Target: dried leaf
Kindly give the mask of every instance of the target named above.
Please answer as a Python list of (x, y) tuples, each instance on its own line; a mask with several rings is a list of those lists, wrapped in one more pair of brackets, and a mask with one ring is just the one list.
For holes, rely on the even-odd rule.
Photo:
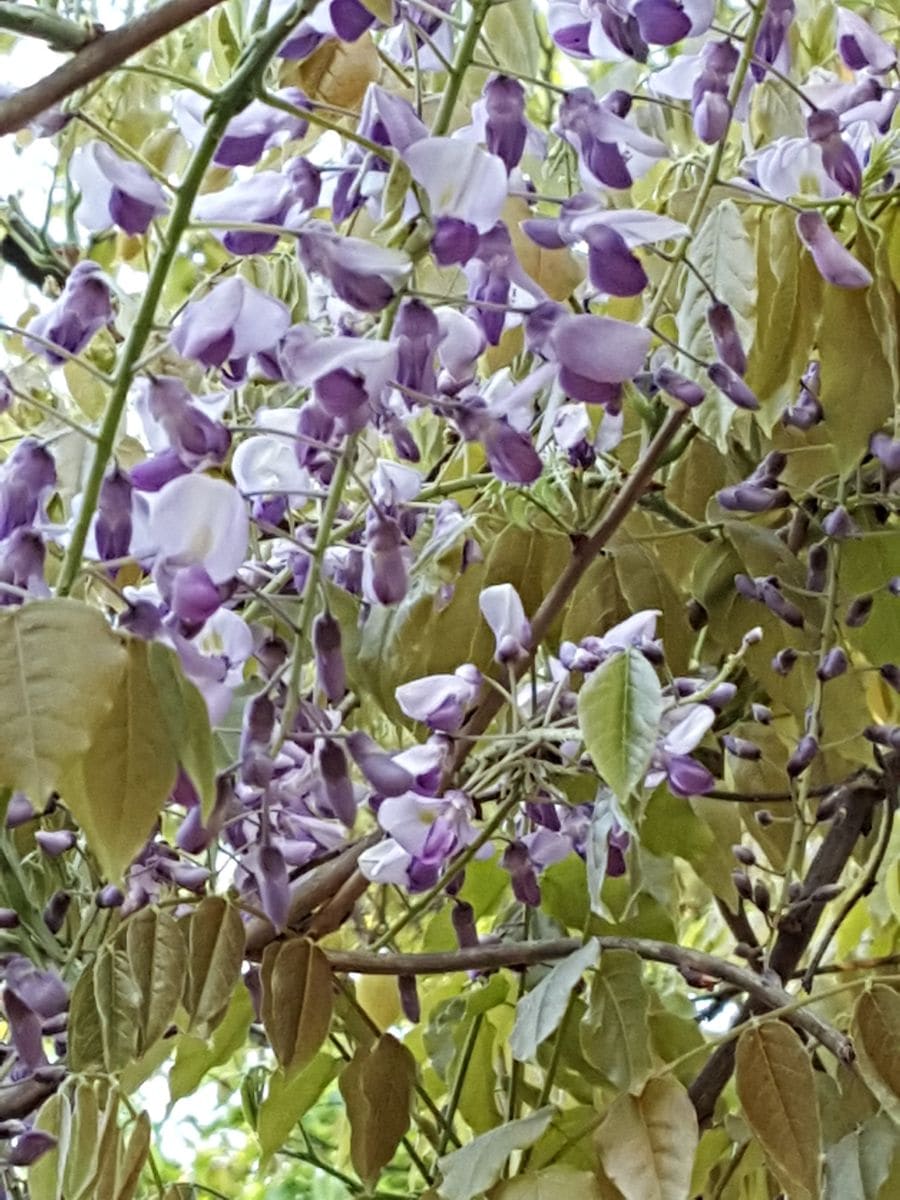
[(188, 967), (184, 997), (184, 1004), (190, 1019), (190, 1029), (200, 1037), (207, 1037), (224, 1016), (234, 989), (239, 980), (245, 944), (244, 926), (238, 910), (219, 897), (207, 897), (196, 907), (188, 922)]
[(139, 996), (139, 1027), (138, 1052), (142, 1053), (161, 1037), (171, 1022), (181, 998), (187, 962), (187, 946), (177, 921), (167, 911), (145, 908), (132, 916), (126, 924), (126, 951)]
[(278, 1063), (288, 1075), (306, 1066), (314, 1057), (327, 1036), (333, 1009), (332, 974), (325, 955), (312, 941), (298, 938), (270, 944), (264, 952), (261, 969), (262, 995), (262, 1020)]
[(860, 995), (854, 1007), (851, 1032), (860, 1068), (867, 1085), (894, 1121), (900, 1125), (900, 1057), (897, 1049), (900, 1044), (900, 996), (892, 987), (876, 983)]
[(685, 1089), (671, 1077), (664, 1076), (649, 1081), (639, 1096), (621, 1096), (613, 1102), (595, 1136), (595, 1142), (604, 1171), (626, 1200), (688, 1200), (693, 1161), (699, 1138), (696, 1113)]
[(415, 1061), (409, 1050), (389, 1034), (385, 1034), (376, 1041), (370, 1050), (360, 1049), (341, 1074), (338, 1084), (346, 1106), (351, 1129), (350, 1155), (354, 1168), (367, 1187), (372, 1188), (382, 1169), (390, 1162), (410, 1124), (410, 1114), (416, 1070)]

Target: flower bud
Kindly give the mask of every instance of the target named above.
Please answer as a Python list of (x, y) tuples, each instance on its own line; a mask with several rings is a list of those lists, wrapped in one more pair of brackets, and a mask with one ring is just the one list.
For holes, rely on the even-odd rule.
[(765, 828), (770, 826), (775, 820), (774, 815), (767, 809), (756, 810), (754, 814), (754, 818), (759, 825)]
[(397, 980), (401, 1008), (406, 1019), (413, 1024), (417, 1024), (421, 1016), (421, 1008), (418, 993), (416, 976), (412, 975), (398, 975)]
[(707, 369), (707, 374), (711, 380), (720, 391), (737, 406), (745, 410), (756, 411), (759, 407), (759, 401), (752, 391), (729, 365), (721, 361), (711, 364)]
[(828, 551), (827, 542), (823, 541), (817, 543), (810, 547), (807, 560), (807, 571), (806, 586), (807, 590), (820, 593), (824, 590), (827, 581), (828, 559)]
[(342, 649), (341, 626), (328, 610), (318, 615), (313, 623), (312, 636), (318, 685), (332, 705), (339, 703), (346, 691), (346, 675)]
[(479, 940), (475, 921), (474, 908), (466, 901), (456, 901), (451, 910), (451, 919), (459, 947), (463, 949), (479, 945)]
[(19, 914), (14, 910), (6, 907), (0, 909), (0, 929), (11, 929), (16, 928), (20, 922)]
[(107, 884), (95, 894), (95, 903), (98, 908), (103, 909), (111, 909), (120, 907), (124, 902), (124, 894), (120, 888), (112, 884)]
[(76, 837), (73, 831), (67, 830), (39, 830), (35, 835), (36, 842), (46, 856), (56, 859), (69, 850), (75, 845)]
[(72, 898), (69, 893), (59, 890), (53, 894), (45, 907), (42, 915), (45, 925), (53, 935), (59, 932), (65, 920)]
[(778, 674), (784, 676), (788, 675), (797, 661), (798, 656), (797, 651), (790, 647), (786, 647), (774, 656), (771, 663), (772, 669)]
[(740, 845), (733, 845), (732, 852), (737, 861), (747, 866), (752, 866), (756, 864), (756, 858), (755, 854), (751, 848)]
[(325, 739), (319, 750), (318, 759), (326, 800), (333, 814), (347, 826), (352, 827), (356, 818), (357, 806), (352, 784), (349, 776), (346, 756), (341, 746), (335, 740)]
[(823, 522), (823, 530), (831, 537), (840, 540), (858, 536), (860, 532), (859, 528), (843, 505), (839, 505), (830, 513), (826, 517)]
[(798, 778), (809, 766), (817, 755), (819, 747), (817, 739), (811, 735), (804, 735), (797, 744), (786, 765), (786, 771), (790, 779)]
[(768, 913), (771, 903), (771, 895), (768, 887), (763, 881), (756, 881), (753, 886), (753, 902), (760, 912), (764, 914)]
[(772, 712), (770, 708), (760, 703), (755, 702), (751, 706), (751, 714), (754, 721), (764, 725), (770, 725), (772, 718)]
[(823, 657), (817, 667), (816, 674), (820, 681), (826, 682), (843, 674), (847, 671), (849, 665), (847, 656), (841, 647), (833, 647)]
[(708, 307), (706, 316), (718, 358), (739, 376), (744, 376), (747, 366), (747, 357), (736, 324), (733, 312), (729, 306), (721, 302), (715, 302)]
[(763, 755), (759, 746), (746, 739), (727, 734), (722, 737), (723, 745), (730, 754), (738, 758), (749, 761), (759, 761)]
[(804, 618), (802, 612), (790, 601), (784, 596), (776, 585), (768, 580), (761, 580), (759, 583), (760, 599), (773, 614), (793, 628), (802, 628), (804, 624)]
[(880, 676), (896, 691), (900, 694), (900, 667), (894, 664), (887, 663), (882, 665), (879, 669)]
[(752, 900), (753, 894), (753, 889), (752, 884), (747, 874), (743, 871), (739, 870), (732, 871), (732, 880), (739, 895), (746, 900)]
[(857, 628), (865, 624), (869, 617), (872, 609), (874, 598), (871, 594), (865, 594), (855, 598), (848, 607), (844, 620), (848, 628)]

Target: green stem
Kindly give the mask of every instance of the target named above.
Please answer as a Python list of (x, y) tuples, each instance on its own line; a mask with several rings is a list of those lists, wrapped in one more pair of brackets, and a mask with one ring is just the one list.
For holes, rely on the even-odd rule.
[(460, 1102), (462, 1091), (483, 1020), (484, 1013), (477, 1013), (473, 1019), (462, 1048), (450, 1095), (442, 1115), (443, 1128), (437, 1152), (439, 1158), (445, 1154), (452, 1131), (453, 1121)]
[(97, 32), (80, 23), (71, 21), (44, 7), (33, 7), (10, 2), (0, 3), (0, 28), (24, 36), (45, 41), (51, 49), (59, 51), (77, 51), (95, 39)]
[[(708, 162), (696, 197), (686, 223), (691, 233), (681, 240), (660, 283), (644, 321), (645, 327), (655, 324), (664, 307), (667, 292), (683, 260), (717, 179), (725, 148), (728, 132), (726, 131), (716, 144)], [(767, 0), (754, 6), (739, 60), (733, 76), (728, 95), (728, 101), (733, 109), (741, 90), (753, 57), (753, 50), (759, 29), (767, 9)]]
[(489, 8), (489, 0), (475, 0), (470, 18), (460, 42), (431, 132), (432, 137), (444, 136), (448, 133), (466, 70), (470, 67), (474, 58), (480, 32)]
[(85, 486), (81, 505), (60, 575), (57, 595), (66, 596), (71, 592), (79, 573), (87, 535), (96, 509), (105, 472), (112, 455), (121, 419), (136, 365), (152, 332), (156, 312), (168, 274), (176, 258), (181, 237), (189, 221), (192, 207), (206, 172), (230, 119), (245, 107), (251, 97), (253, 85), (289, 29), (313, 7), (312, 0), (303, 0), (250, 46), (231, 79), (213, 102), (204, 134), (191, 159), (177, 195), (159, 252), (155, 260), (139, 310), (124, 346), (99, 434), (97, 446)]

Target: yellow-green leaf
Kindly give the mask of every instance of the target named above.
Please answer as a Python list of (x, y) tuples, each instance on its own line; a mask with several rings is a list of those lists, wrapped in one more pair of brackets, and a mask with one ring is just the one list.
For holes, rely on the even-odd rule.
[(123, 644), (112, 632), (101, 614), (85, 605), (70, 600), (47, 600), (24, 605), (0, 615), (0, 749), (0, 786), (25, 792), (38, 805), (42, 805), (52, 790), (63, 791), (70, 773), (91, 751), (95, 732), (109, 711), (127, 660)]
[(265, 1095), (260, 1104), (256, 1124), (263, 1167), (284, 1144), (303, 1116), (337, 1075), (341, 1060), (321, 1052), (301, 1071), (289, 1078), (283, 1070), (274, 1071), (269, 1077)]
[(109, 879), (117, 879), (144, 845), (175, 782), (178, 764), (168, 731), (165, 716), (148, 668), (148, 643), (136, 639), (125, 642), (126, 664), (111, 692), (112, 703), (94, 732), (90, 754), (83, 757), (79, 771), (72, 771), (64, 798)]
[(198, 690), (185, 676), (176, 655), (160, 643), (153, 642), (148, 645), (148, 667), (178, 760), (193, 784), (200, 798), (203, 815), (207, 817), (214, 804), (216, 792), (213, 741), (206, 704)]
[(625, 803), (648, 768), (657, 737), (662, 709), (661, 689), (656, 673), (642, 653), (632, 647), (610, 658), (591, 674), (579, 693), (578, 702), (579, 725), (588, 751), (599, 773), (620, 800)]
[(56, 1093), (45, 1102), (35, 1117), (34, 1128), (52, 1135), (56, 1140), (56, 1144), (30, 1167), (28, 1174), (28, 1188), (29, 1200), (63, 1200), (65, 1171), (71, 1138), (72, 1126), (71, 1103), (64, 1093)]
[(522, 1119), (511, 1121), (466, 1143), (459, 1149), (438, 1160), (443, 1179), (438, 1188), (438, 1194), (446, 1200), (468, 1200), (483, 1193), (497, 1181), (511, 1155), (516, 1151), (532, 1146), (548, 1128), (553, 1117), (554, 1109), (545, 1106)]
[(648, 1020), (649, 998), (642, 979), (642, 963), (636, 955), (628, 951), (605, 951), (592, 980), (588, 1006), (581, 1025), (581, 1046), (586, 1059), (620, 1090), (638, 1093), (642, 1090), (653, 1068)]
[(696, 1113), (684, 1087), (671, 1077), (664, 1076), (649, 1081), (639, 1096), (622, 1095), (613, 1102), (595, 1136), (595, 1143), (604, 1171), (626, 1200), (688, 1200), (693, 1161), (699, 1138)]
[(900, 996), (892, 987), (877, 983), (860, 995), (854, 1007), (851, 1032), (860, 1068), (870, 1089), (896, 1123), (900, 1124), (900, 1023)]
[(331, 971), (325, 956), (315, 944), (307, 939), (298, 938), (269, 944), (264, 953), (261, 968), (262, 1000), (262, 1021), (279, 1064), (288, 1075), (306, 1066), (314, 1057), (327, 1036), (333, 1009), (333, 984)]
[(603, 1200), (603, 1192), (597, 1178), (593, 1173), (564, 1167), (552, 1167), (535, 1173), (521, 1175), (502, 1184), (491, 1192), (491, 1200)]
[(244, 926), (239, 911), (220, 897), (206, 897), (195, 909), (188, 922), (188, 967), (184, 997), (184, 1004), (190, 1018), (190, 1029), (200, 1037), (207, 1037), (223, 1018), (239, 979), (245, 944)]
[(126, 924), (126, 951), (139, 996), (139, 1039), (138, 1052), (142, 1053), (161, 1037), (171, 1022), (181, 998), (187, 961), (187, 946), (177, 921), (167, 911), (145, 908), (132, 916)]
[(253, 1017), (253, 1005), (247, 988), (241, 984), (235, 988), (226, 1012), (209, 1039), (182, 1033), (177, 1039), (174, 1063), (169, 1074), (169, 1094), (172, 1102), (191, 1094), (198, 1086), (208, 1071), (226, 1062), (246, 1043), (247, 1033)]
[(346, 1106), (351, 1129), (350, 1155), (355, 1171), (370, 1189), (383, 1168), (390, 1162), (410, 1124), (410, 1114), (416, 1070), (415, 1061), (409, 1050), (389, 1034), (383, 1034), (370, 1049), (359, 1049), (341, 1075), (338, 1083)]
[(573, 988), (579, 983), (584, 972), (598, 960), (599, 948), (595, 938), (555, 965), (538, 984), (523, 996), (517, 1004), (515, 1024), (509, 1039), (510, 1050), (514, 1058), (520, 1061), (526, 1061), (534, 1057), (538, 1046), (557, 1029), (566, 1011)]
[(780, 1021), (768, 1021), (744, 1031), (738, 1041), (736, 1053), (736, 1087), (746, 1120), (763, 1149), (774, 1174), (793, 1200), (817, 1200), (820, 1194), (821, 1129), (815, 1095), (814, 1073), (809, 1057), (799, 1037), (789, 1025)]

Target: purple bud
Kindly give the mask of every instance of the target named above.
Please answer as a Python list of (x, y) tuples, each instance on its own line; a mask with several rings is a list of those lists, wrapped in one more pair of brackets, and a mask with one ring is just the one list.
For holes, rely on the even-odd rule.
[(772, 718), (772, 712), (770, 708), (760, 703), (754, 702), (751, 706), (751, 714), (754, 721), (764, 725), (770, 725)]
[(720, 360), (739, 376), (744, 376), (747, 366), (747, 359), (731, 308), (726, 303), (716, 302), (707, 307), (707, 320), (711, 331), (716, 352)]
[(6, 829), (14, 829), (34, 819), (36, 814), (32, 804), (22, 792), (13, 792), (7, 807), (5, 821)]
[(875, 433), (870, 440), (870, 451), (881, 463), (887, 473), (892, 476), (900, 473), (900, 439), (893, 439), (883, 433)]
[(477, 946), (479, 942), (475, 919), (474, 908), (466, 901), (456, 901), (451, 910), (451, 919), (459, 947), (463, 949)]
[(525, 88), (516, 80), (501, 75), (488, 80), (483, 93), (487, 118), (485, 125), (485, 141), (488, 151), (502, 158), (508, 172), (518, 165), (524, 150), (527, 134), (527, 126), (524, 115), (525, 107)]
[(823, 530), (831, 537), (840, 540), (858, 536), (860, 532), (858, 527), (844, 506), (840, 505), (833, 510), (823, 521)]
[(872, 609), (874, 598), (870, 593), (856, 597), (848, 607), (844, 620), (846, 625), (851, 628), (857, 628), (863, 626), (868, 619)]
[(707, 373), (712, 382), (737, 406), (744, 409), (753, 411), (759, 409), (759, 402), (756, 396), (737, 374), (726, 363), (716, 362), (707, 367)]
[(313, 624), (312, 637), (315, 656), (316, 674), (318, 686), (331, 704), (338, 704), (346, 692), (346, 677), (345, 666), (341, 648), (341, 630), (340, 625), (330, 612), (326, 611), (317, 616)]
[(409, 1022), (417, 1025), (421, 1016), (421, 1008), (419, 1000), (416, 976), (402, 974), (397, 976), (397, 983), (401, 1007), (404, 1015)]
[(759, 588), (755, 580), (743, 573), (735, 574), (734, 580), (735, 588), (739, 595), (748, 600), (755, 601), (760, 601), (760, 595)]
[(788, 760), (786, 767), (787, 774), (792, 779), (799, 777), (809, 766), (818, 753), (818, 740), (811, 735), (804, 735), (800, 740)]
[(788, 675), (796, 663), (798, 656), (797, 651), (790, 647), (786, 647), (774, 656), (771, 663), (772, 669), (778, 674), (784, 676)]
[(813, 211), (799, 213), (796, 219), (796, 226), (799, 237), (809, 251), (819, 272), (826, 281), (836, 286), (850, 289), (868, 287), (872, 281), (871, 274), (846, 248), (833, 233), (820, 213)]
[(480, 234), (476, 226), (460, 219), (448, 216), (439, 216), (435, 222), (435, 230), (430, 247), (435, 262), (438, 266), (465, 265), (474, 257), (478, 248)]
[(59, 932), (65, 920), (72, 898), (69, 893), (59, 890), (53, 894), (45, 907), (42, 915), (45, 925), (53, 935)]
[(740, 511), (758, 513), (786, 507), (791, 503), (791, 495), (784, 487), (769, 488), (749, 483), (743, 483), (720, 490), (716, 495), (719, 504), (728, 511)]
[(900, 597), (900, 576), (895, 576), (890, 580), (886, 586), (888, 592), (895, 597)]
[(318, 764), (324, 788), (326, 801), (333, 814), (349, 828), (355, 823), (357, 806), (352, 783), (349, 776), (347, 760), (344, 750), (335, 740), (325, 739), (320, 746), (318, 754)]
[(266, 843), (259, 848), (256, 876), (262, 909), (277, 932), (281, 932), (286, 928), (290, 907), (290, 889), (287, 868), (283, 854), (277, 846)]
[(783, 595), (777, 585), (767, 579), (759, 580), (760, 599), (773, 614), (790, 626), (796, 628), (802, 628), (804, 624), (803, 612)]
[(0, 539), (6, 538), (17, 528), (31, 526), (37, 515), (42, 502), (56, 484), (56, 471), (54, 459), (48, 450), (32, 438), (26, 438), (19, 443), (0, 469)]
[(97, 892), (95, 899), (95, 903), (98, 908), (105, 909), (111, 909), (120, 907), (124, 902), (124, 895), (121, 889), (115, 885), (111, 884), (107, 884)]
[(363, 593), (369, 601), (387, 605), (398, 603), (405, 597), (408, 586), (407, 570), (401, 530), (396, 521), (376, 518), (368, 530), (363, 563)]
[(98, 554), (103, 561), (122, 558), (128, 554), (132, 535), (132, 485), (129, 477), (116, 466), (104, 479), (99, 493), (95, 536)]
[[(844, 191), (856, 196), (860, 194), (862, 178), (860, 163), (853, 149), (845, 142), (840, 133), (839, 115), (831, 110), (819, 109), (812, 113), (807, 121), (807, 132), (811, 140), (819, 146), (825, 171)], [(804, 213), (798, 219), (798, 224), (803, 217), (818, 214)]]
[(667, 366), (662, 366), (654, 372), (653, 381), (659, 388), (675, 399), (689, 407), (694, 407), (700, 404), (705, 398), (705, 392), (700, 385)]
[(500, 864), (509, 872), (513, 893), (517, 901), (531, 907), (538, 907), (540, 903), (540, 891), (536, 875), (525, 845), (521, 841), (510, 842), (505, 850)]
[(260, 692), (249, 700), (244, 709), (239, 750), (241, 781), (250, 786), (264, 788), (272, 781), (273, 763), (268, 753), (274, 729), (276, 712), (272, 699), (264, 692)]
[(879, 673), (882, 679), (890, 685), (896, 692), (900, 693), (900, 667), (894, 664), (886, 663), (879, 668)]
[(47, 347), (36, 343), (27, 343), (31, 350), (42, 355), (53, 365), (60, 365), (70, 356), (80, 353), (99, 330), (112, 321), (113, 315), (109, 282), (97, 264), (91, 261), (82, 261), (74, 267), (56, 304), (47, 312), (32, 319), (27, 328), (31, 332), (68, 353), (58, 354)]
[(35, 833), (35, 840), (45, 855), (51, 858), (57, 858), (68, 851), (75, 845), (76, 837), (73, 831), (65, 830), (55, 830), (49, 831), (41, 830)]
[(398, 796), (414, 788), (415, 782), (413, 775), (394, 760), (375, 743), (373, 739), (361, 731), (350, 733), (347, 739), (347, 748), (360, 770), (372, 786), (381, 796), (388, 797)]
[(751, 481), (758, 482), (766, 486), (773, 486), (786, 467), (788, 460), (787, 455), (781, 451), (775, 450), (768, 453), (754, 470), (749, 478)]
[(874, 744), (883, 746), (895, 750), (900, 750), (900, 726), (883, 724), (867, 726), (863, 731), (863, 736)]
[(11, 382), (6, 372), (0, 371), (0, 414), (7, 412), (11, 406), (14, 395)]
[(542, 473), (542, 463), (527, 432), (514, 429), (506, 420), (489, 418), (483, 427), (482, 440), (491, 470), (498, 479), (511, 484), (532, 484)]
[(677, 796), (684, 798), (706, 794), (715, 787), (715, 779), (707, 768), (687, 755), (673, 755), (668, 758), (665, 769), (669, 789)]
[(0, 929), (11, 929), (16, 928), (20, 922), (19, 914), (14, 910), (6, 907), (0, 909)]
[(669, 46), (679, 42), (692, 31), (692, 19), (686, 14), (681, 0), (639, 0), (633, 7), (634, 15), (638, 22), (641, 35), (645, 41), (651, 44)]
[(811, 546), (808, 555), (806, 586), (807, 590), (821, 593), (826, 586), (828, 565), (828, 549), (827, 542), (822, 541)]
[(759, 746), (749, 740), (731, 735), (724, 735), (722, 739), (724, 746), (729, 753), (738, 758), (750, 761), (758, 761), (762, 756), (762, 752)]
[(849, 665), (847, 656), (841, 647), (833, 647), (823, 657), (817, 667), (816, 674), (820, 681), (826, 682), (846, 672)]
[(200, 564), (194, 563), (176, 570), (172, 578), (169, 602), (174, 613), (187, 629), (197, 631), (218, 610), (222, 602), (222, 594), (219, 588)]

